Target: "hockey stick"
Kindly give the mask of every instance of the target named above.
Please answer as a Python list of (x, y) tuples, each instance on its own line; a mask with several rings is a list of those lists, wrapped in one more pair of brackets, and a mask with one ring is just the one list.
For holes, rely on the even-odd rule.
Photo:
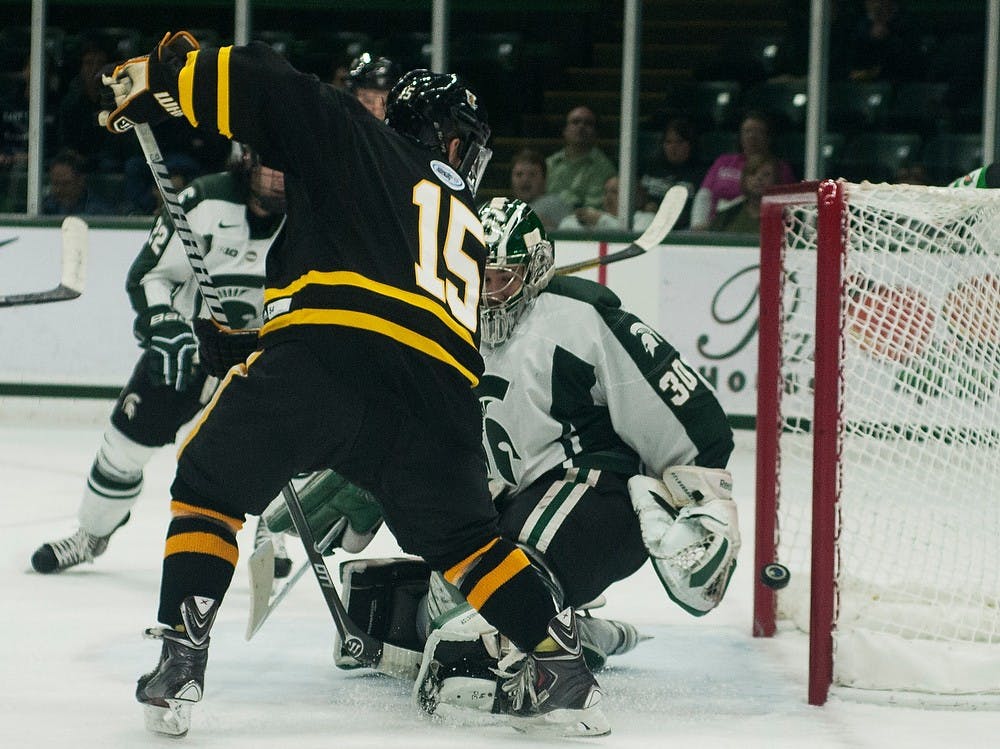
[[(272, 599), (271, 595), (274, 585), (274, 549), (271, 541), (267, 540), (254, 550), (248, 560), (248, 571), (251, 593), (248, 621), (245, 639), (250, 640), (305, 572), (307, 566), (300, 566), (293, 576), (288, 579)], [(325, 537), (318, 543), (317, 550), (322, 556), (330, 548), (333, 542), (343, 531), (348, 523), (348, 518), (342, 517), (332, 527)]]
[(601, 257), (569, 264), (556, 268), (554, 273), (558, 275), (569, 274), (617, 262), (641, 255), (661, 243), (674, 226), (683, 210), (688, 196), (688, 189), (682, 185), (675, 185), (667, 191), (651, 223), (636, 240), (623, 249)]
[(212, 318), (217, 322), (228, 326), (229, 322), (211, 277), (205, 264), (205, 251), (200, 242), (191, 229), (184, 210), (180, 203), (152, 129), (148, 124), (142, 123), (134, 126), (141, 148), (152, 173), (156, 185), (176, 231), (184, 247), (202, 297), (209, 309)]
[(45, 303), (73, 299), (81, 296), (85, 285), (88, 238), (88, 225), (83, 219), (73, 216), (67, 216), (62, 223), (61, 232), (61, 280), (59, 285), (51, 290), (7, 295), (0, 295), (0, 307)]
[(309, 563), (312, 568), (341, 640), (343, 650), (361, 664), (391, 676), (411, 680), (416, 677), (422, 654), (414, 651), (377, 640), (359, 627), (348, 615), (323, 558), (318, 548), (294, 487), (290, 481), (281, 492), (294, 525), (305, 548)]
[(303, 575), (308, 567), (301, 565), (285, 583), (277, 594), (271, 597), (274, 579), (274, 552), (272, 543), (268, 540), (254, 550), (247, 562), (250, 585), (250, 608), (245, 639), (249, 641), (256, 633), (274, 610)]

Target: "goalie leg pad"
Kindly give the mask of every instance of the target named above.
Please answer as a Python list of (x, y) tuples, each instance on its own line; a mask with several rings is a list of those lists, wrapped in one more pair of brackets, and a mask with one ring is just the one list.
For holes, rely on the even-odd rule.
[(649, 551), (654, 568), (670, 598), (692, 615), (702, 616), (721, 602), (735, 567), (737, 556), (741, 545), (736, 505), (731, 499), (731, 480), (727, 471), (689, 466), (667, 468), (663, 483), (647, 476), (636, 476), (629, 480), (630, 497), (639, 518), (644, 543)]
[[(417, 630), (417, 608), (427, 592), (431, 568), (422, 560), (410, 558), (388, 558), (371, 560), (350, 560), (341, 564), (340, 571), (343, 593), (343, 602), (350, 618), (375, 638), (403, 648), (419, 651), (423, 649), (423, 637)], [(360, 663), (344, 651), (338, 635), (335, 640), (334, 659), (338, 667), (347, 669), (360, 667)]]

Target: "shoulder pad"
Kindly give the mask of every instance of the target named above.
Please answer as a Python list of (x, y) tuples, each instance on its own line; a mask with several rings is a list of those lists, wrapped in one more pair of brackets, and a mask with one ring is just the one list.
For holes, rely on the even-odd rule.
[(555, 276), (541, 293), (550, 293), (574, 299), (596, 307), (621, 308), (621, 300), (615, 293), (606, 287), (593, 281), (586, 279), (569, 276)]

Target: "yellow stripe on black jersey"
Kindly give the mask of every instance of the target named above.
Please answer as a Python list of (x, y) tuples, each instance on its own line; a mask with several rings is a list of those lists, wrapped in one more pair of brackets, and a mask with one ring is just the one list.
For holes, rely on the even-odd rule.
[[(372, 331), (389, 337), (455, 368), (474, 386), (478, 383), (481, 359), (472, 334), (453, 319), (441, 305), (420, 294), (373, 281), (357, 273), (345, 271), (325, 272), (311, 271), (282, 289), (266, 289), (264, 297), (267, 320), (261, 330), (261, 337), (291, 325), (339, 325)], [(275, 301), (285, 301), (280, 306), (284, 314), (274, 314)]]

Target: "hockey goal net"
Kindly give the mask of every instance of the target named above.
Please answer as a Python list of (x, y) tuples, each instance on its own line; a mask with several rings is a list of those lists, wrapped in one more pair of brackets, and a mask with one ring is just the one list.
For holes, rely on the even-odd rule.
[(792, 572), (787, 587), (777, 591), (756, 582), (754, 633), (771, 637), (786, 620), (810, 634), (809, 703), (824, 704), (832, 684), (850, 697), (944, 705), (992, 705), (1000, 695), (1000, 191), (824, 181), (786, 187), (765, 198), (761, 222), (760, 316), (757, 433), (756, 568), (778, 561)]

